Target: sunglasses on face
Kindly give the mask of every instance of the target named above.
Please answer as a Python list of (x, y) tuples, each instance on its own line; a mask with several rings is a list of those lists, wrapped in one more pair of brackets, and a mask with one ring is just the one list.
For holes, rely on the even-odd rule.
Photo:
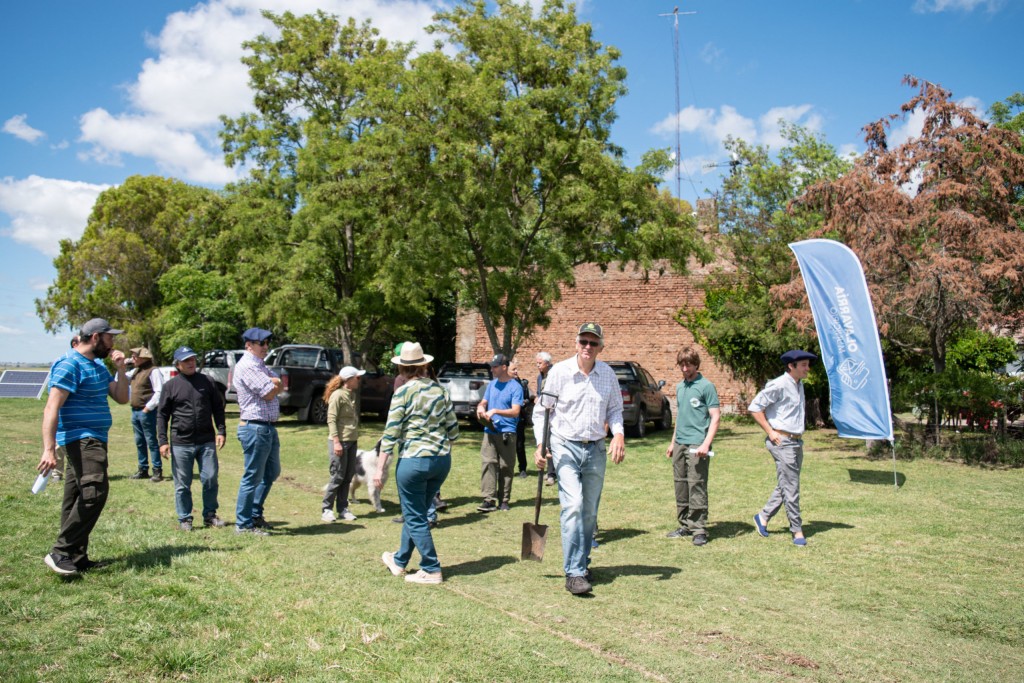
[(595, 347), (595, 348), (600, 346), (600, 341), (592, 340), (586, 340), (582, 339), (577, 341), (579, 345), (585, 347)]

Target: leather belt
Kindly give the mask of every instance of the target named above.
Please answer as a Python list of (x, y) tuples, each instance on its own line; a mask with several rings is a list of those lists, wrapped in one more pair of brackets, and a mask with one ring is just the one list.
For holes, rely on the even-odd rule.
[(275, 424), (272, 422), (261, 420), (239, 420), (239, 426), (246, 426), (251, 424), (258, 425), (266, 425), (271, 426)]

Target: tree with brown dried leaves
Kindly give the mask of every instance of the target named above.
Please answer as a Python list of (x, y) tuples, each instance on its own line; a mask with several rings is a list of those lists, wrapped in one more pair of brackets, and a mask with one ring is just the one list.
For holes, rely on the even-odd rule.
[[(897, 346), (927, 345), (935, 373), (945, 371), (947, 346), (960, 331), (986, 324), (1018, 331), (1024, 319), (1024, 208), (1015, 202), (1015, 193), (1024, 183), (1024, 162), (1018, 134), (989, 124), (971, 109), (952, 100), (950, 91), (908, 75), (903, 82), (919, 91), (897, 113), (865, 126), (867, 150), (846, 176), (814, 185), (797, 203), (820, 211), (825, 220), (819, 234), (846, 243), (861, 258), (883, 336)], [(916, 112), (924, 115), (921, 135), (891, 148), (889, 129), (892, 121)], [(775, 289), (774, 295), (792, 305), (806, 298), (801, 277)], [(787, 316), (809, 326), (810, 314), (805, 305), (787, 311)]]

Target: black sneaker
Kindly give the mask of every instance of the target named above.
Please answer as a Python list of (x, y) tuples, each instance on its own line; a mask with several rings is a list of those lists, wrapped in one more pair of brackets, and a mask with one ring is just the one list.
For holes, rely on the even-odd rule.
[(191, 532), (193, 529), (192, 519), (187, 519), (179, 522), (179, 529), (184, 532)]
[(258, 516), (253, 518), (253, 527), (267, 531), (273, 530), (273, 526), (267, 522), (263, 516)]
[(110, 565), (112, 563), (108, 560), (94, 561), (88, 558), (86, 558), (75, 564), (79, 572), (86, 572), (91, 570), (100, 569)]
[(528, 473), (524, 470), (525, 471), (521, 471), (516, 475), (520, 478), (524, 478), (528, 477)]
[(162, 469), (154, 468), (152, 477), (149, 480), (154, 483), (159, 483), (164, 480), (162, 472)]
[(498, 508), (493, 501), (487, 501), (485, 500), (477, 509), (478, 512), (487, 513), (493, 512), (498, 510)]
[(681, 527), (673, 531), (666, 534), (666, 538), (680, 538), (692, 535), (692, 532), (688, 529)]
[(69, 556), (59, 553), (55, 553), (51, 552), (44, 557), (44, 561), (47, 566), (55, 572), (61, 575), (72, 575), (76, 574), (80, 571), (76, 565), (72, 562)]
[(139, 468), (137, 472), (129, 477), (130, 479), (134, 480), (149, 479), (149, 473), (148, 468)]
[(507, 512), (510, 511), (510, 507), (508, 503), (506, 502), (502, 502), (498, 508), (499, 511)]
[(704, 546), (707, 542), (707, 535), (703, 533), (699, 533), (694, 535), (692, 542), (694, 546)]
[(440, 512), (446, 510), (450, 505), (445, 501), (439, 495), (435, 497), (434, 502), (435, 511)]
[(579, 576), (567, 576), (565, 586), (567, 591), (574, 595), (581, 595), (589, 593), (592, 591), (592, 585), (585, 577)]
[(204, 526), (206, 527), (221, 528), (226, 526), (226, 523), (215, 514), (204, 518)]

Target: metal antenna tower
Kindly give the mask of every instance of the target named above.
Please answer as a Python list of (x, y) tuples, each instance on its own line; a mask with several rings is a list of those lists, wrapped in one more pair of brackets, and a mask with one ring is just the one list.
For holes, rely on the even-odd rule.
[(673, 37), (675, 89), (675, 132), (676, 136), (675, 163), (677, 194), (677, 199), (681, 199), (681, 166), (682, 162), (681, 151), (681, 136), (679, 115), (681, 110), (680, 89), (680, 53), (679, 30), (679, 15), (693, 15), (697, 12), (680, 12), (677, 5), (671, 13), (657, 15), (661, 17), (674, 17)]

